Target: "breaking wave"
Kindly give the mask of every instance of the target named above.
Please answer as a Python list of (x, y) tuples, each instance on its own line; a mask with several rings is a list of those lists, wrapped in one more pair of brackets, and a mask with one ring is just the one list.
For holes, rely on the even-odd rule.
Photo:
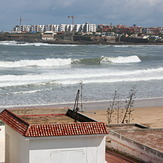
[(141, 60), (136, 56), (131, 56), (127, 57), (104, 57), (98, 58), (80, 59), (75, 59), (69, 58), (65, 59), (59, 58), (49, 58), (37, 60), (28, 60), (10, 61), (0, 61), (0, 67), (3, 68), (10, 68), (27, 67), (47, 67), (64, 66), (74, 64), (101, 64), (118, 63), (132, 63), (141, 62)]
[(23, 67), (29, 67), (33, 66), (44, 67), (62, 66), (66, 65), (70, 65), (72, 61), (71, 58), (66, 59), (56, 58), (58, 59), (54, 59), (46, 58), (48, 59), (34, 60), (28, 60), (12, 61), (1, 61), (0, 63), (0, 67), (10, 68)]
[(141, 61), (138, 56), (127, 56), (125, 57), (120, 56), (116, 57), (101, 57), (101, 59), (100, 63), (104, 64), (111, 63), (136, 63), (141, 62)]
[(30, 43), (24, 42), (10, 41), (0, 41), (0, 45), (9, 46), (78, 46), (78, 45), (64, 44), (55, 44), (41, 43), (42, 42), (38, 43), (40, 42), (36, 43)]

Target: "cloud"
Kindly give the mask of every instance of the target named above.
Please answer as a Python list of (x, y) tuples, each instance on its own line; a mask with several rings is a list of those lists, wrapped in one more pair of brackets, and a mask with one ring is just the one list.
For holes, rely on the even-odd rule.
[[(72, 15), (78, 17), (83, 17), (83, 19), (76, 19), (76, 22), (81, 23), (85, 23), (81, 21), (90, 21), (97, 24), (110, 24), (108, 23), (118, 24), (122, 23), (128, 25), (137, 24), (146, 26), (161, 25), (162, 21), (163, 7), (163, 0), (99, 0), (56, 0), (34, 0), (36, 1), (30, 0), (0, 0), (1, 5), (0, 6), (0, 31), (2, 28), (2, 26), (10, 26), (11, 29), (16, 23), (16, 19), (20, 17), (20, 16), (31, 20), (31, 24), (38, 24), (51, 23), (52, 24), (67, 23), (71, 21), (67, 19), (67, 16)], [(85, 16), (88, 19), (84, 19)]]

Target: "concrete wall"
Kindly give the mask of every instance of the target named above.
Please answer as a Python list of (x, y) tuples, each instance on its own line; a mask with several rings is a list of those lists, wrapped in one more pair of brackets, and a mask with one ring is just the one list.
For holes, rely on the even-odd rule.
[(30, 163), (37, 163), (35, 162), (44, 163), (54, 163), (52, 162), (59, 163), (104, 163), (105, 161), (105, 137), (103, 136), (65, 136), (63, 137), (40, 138), (34, 138), (30, 139)]
[(112, 130), (110, 130), (109, 134), (109, 138), (107, 144), (106, 144), (108, 148), (111, 148), (119, 151), (123, 153), (125, 153), (134, 157), (138, 159), (139, 157), (139, 159), (149, 163), (159, 163), (163, 162), (163, 153), (153, 149), (135, 141), (125, 137), (118, 133)]
[(94, 135), (72, 136), (67, 136), (49, 137), (45, 137), (33, 138), (31, 137), (27, 138), (23, 136), (22, 136), (7, 125), (5, 127), (5, 163), (60, 163), (105, 163), (105, 135)]
[(29, 143), (28, 139), (27, 139), (19, 134), (19, 133), (15, 131), (7, 125), (5, 125), (5, 163), (28, 163), (29, 161), (29, 154), (28, 156), (29, 147), (28, 145)]

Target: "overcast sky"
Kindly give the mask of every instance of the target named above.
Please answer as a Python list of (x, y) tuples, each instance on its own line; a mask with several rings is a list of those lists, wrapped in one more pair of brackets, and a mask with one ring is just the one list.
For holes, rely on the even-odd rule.
[(75, 23), (81, 24), (87, 22), (98, 24), (122, 24), (130, 26), (134, 24), (145, 27), (148, 26), (163, 26), (163, 0), (0, 0), (0, 31), (7, 31), (5, 30), (11, 31), (14, 26), (19, 24), (18, 18), (19, 20), (20, 16), (23, 19), (22, 24), (27, 25), (27, 24), (31, 25), (36, 24), (71, 24), (71, 19), (68, 19), (67, 16), (75, 16)]

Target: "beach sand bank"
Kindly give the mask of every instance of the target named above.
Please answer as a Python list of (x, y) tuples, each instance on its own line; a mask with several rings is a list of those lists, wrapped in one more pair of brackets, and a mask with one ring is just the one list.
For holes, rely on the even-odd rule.
[[(163, 107), (142, 107), (138, 108), (132, 108), (135, 110), (131, 113), (133, 114), (132, 117), (131, 123), (137, 123), (145, 125), (152, 128), (163, 128)], [(85, 112), (83, 113), (99, 121), (103, 121), (103, 122), (107, 123), (107, 115), (106, 110), (108, 109), (103, 109), (99, 110), (92, 110), (89, 112)], [(113, 119), (112, 124), (116, 123), (116, 120)]]

